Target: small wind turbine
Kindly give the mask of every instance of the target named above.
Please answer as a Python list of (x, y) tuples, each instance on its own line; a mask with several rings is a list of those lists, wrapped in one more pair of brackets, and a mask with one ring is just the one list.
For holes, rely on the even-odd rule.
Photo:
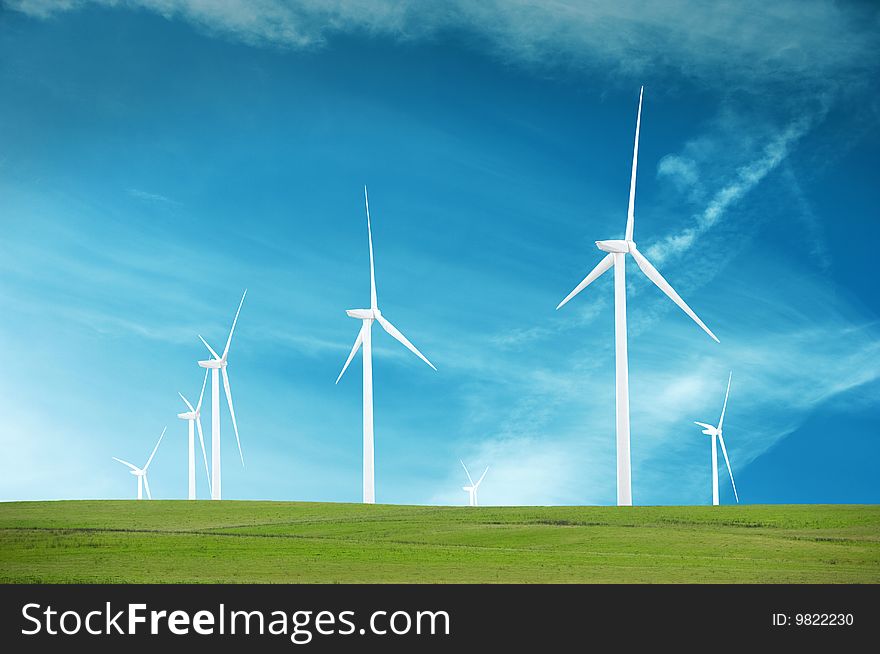
[(243, 454), (241, 448), (227, 370), (227, 359), (235, 326), (248, 289), (245, 289), (233, 321), (222, 357), (217, 354), (199, 334), (199, 338), (212, 355), (213, 359), (198, 361), (199, 366), (211, 370), (212, 376), (212, 410), (211, 414), (212, 424), (212, 464), (211, 497), (215, 500), (221, 500), (221, 468), (220, 445), (220, 413), (219, 390), (219, 375), (222, 371), (224, 388), (239, 451), (242, 464), (244, 467)]
[(369, 208), (367, 190), (365, 185), (365, 202), (368, 225), (368, 234), (370, 261), (371, 299), (370, 309), (345, 310), (348, 316), (362, 321), (362, 326), (351, 351), (336, 381), (337, 385), (359, 348), (363, 346), (363, 503), (375, 503), (373, 413), (372, 380), (371, 328), (374, 321), (378, 321), (385, 331), (436, 371), (434, 366), (403, 334), (386, 319), (378, 308), (377, 299)]
[(126, 461), (115, 457), (111, 457), (115, 460), (131, 468), (130, 473), (136, 476), (138, 481), (137, 499), (141, 501), (145, 487), (148, 499), (152, 500), (149, 484), (147, 478), (147, 470), (165, 434), (167, 427), (165, 427), (148, 460), (144, 466), (140, 468)]
[(627, 219), (624, 240), (595, 241), (598, 249), (608, 253), (590, 273), (557, 305), (557, 311), (612, 266), (614, 267), (615, 327), (616, 393), (617, 482), (617, 505), (632, 505), (630, 450), (630, 430), (626, 309), (625, 256), (630, 253), (644, 274), (710, 336), (718, 343), (717, 338), (646, 258), (639, 252), (633, 239), (634, 217), (634, 204), (643, 86), (640, 95), (634, 145)]
[(728, 384), (723, 406), (719, 422), (717, 426), (713, 426), (705, 423), (694, 421), (698, 426), (703, 427), (702, 433), (711, 436), (712, 440), (711, 444), (713, 505), (719, 505), (719, 491), (717, 449), (716, 439), (720, 443), (729, 474), (737, 504), (738, 502), (738, 496), (730, 464), (723, 437), (723, 424), (729, 393), (732, 376), (732, 371), (729, 376)]
[(471, 485), (462, 487), (463, 490), (469, 493), (469, 506), (478, 506), (477, 497), (477, 490), (486, 475), (488, 471), (489, 467), (487, 466), (484, 472), (476, 483), (474, 483), (465, 464), (460, 460)]
[(194, 441), (194, 425), (197, 426), (209, 488), (211, 483), (200, 417), (200, 411), (208, 375), (207, 368), (197, 406), (194, 408), (182, 393), (178, 393), (190, 411), (177, 414), (178, 418), (188, 421), (188, 500), (196, 500), (195, 460)]

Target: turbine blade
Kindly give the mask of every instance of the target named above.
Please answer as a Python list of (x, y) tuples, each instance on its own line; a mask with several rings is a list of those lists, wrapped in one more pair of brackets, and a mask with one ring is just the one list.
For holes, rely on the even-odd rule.
[(197, 413), (201, 407), (207, 380), (208, 379), (209, 369), (206, 368), (204, 377), (203, 384), (200, 394), (198, 403), (196, 409)]
[(643, 87), (642, 85), (640, 92), (639, 104), (633, 154), (629, 200), (625, 238), (629, 241), (633, 240), (634, 222), (634, 202), (636, 185), (637, 163), (639, 142), (640, 122), (640, 118), (642, 106)]
[(167, 425), (161, 434), (159, 439), (156, 444), (146, 464), (143, 469), (146, 471), (152, 460), (167, 430)]
[(697, 421), (694, 421), (694, 425), (695, 424), (704, 428), (705, 429), (715, 430), (716, 428), (715, 426), (705, 423)]
[[(469, 482), (471, 485), (472, 488), (474, 484), (474, 483), (472, 479), (466, 466), (460, 458), (460, 462), (464, 469), (468, 478)], [(465, 490), (470, 490), (467, 488), (465, 488)]]
[(481, 483), (485, 477), (489, 469), (488, 465), (484, 471), (484, 472), (474, 486), (475, 490)]
[(728, 456), (723, 437), (720, 433), (719, 435), (719, 439), (724, 457), (730, 477), (736, 500), (737, 504), (739, 502), (736, 488)]
[(370, 266), (371, 288), (371, 309), (375, 309), (378, 307), (377, 302), (377, 295), (375, 279), (374, 262), (373, 248), (371, 230), (371, 224), (368, 199), (367, 186), (364, 186), (366, 213), (368, 222), (368, 236), (369, 244)]
[(567, 303), (587, 286), (594, 281), (610, 268), (613, 264), (613, 255), (609, 252), (596, 266), (566, 297), (556, 308), (558, 310)]
[(223, 366), (222, 371), (223, 382), (225, 393), (227, 400), (233, 425), (242, 464), (244, 468), (243, 455), (238, 432), (236, 419), (234, 411), (232, 398), (227, 368)]
[(730, 371), (729, 378), (725, 398), (720, 419), (718, 426), (718, 431), (721, 432), (723, 424), (729, 393), (732, 376), (732, 371)]
[(131, 463), (116, 457), (110, 457), (112, 458), (116, 461), (121, 463), (127, 466), (133, 470), (139, 470), (139, 468)]
[(194, 412), (195, 410), (191, 404), (187, 399), (186, 397), (181, 394), (183, 393), (178, 392), (179, 395), (191, 412)]
[(220, 357), (211, 347), (200, 334), (199, 338), (207, 348), (211, 354), (215, 359), (220, 360)]
[(209, 492), (211, 489), (211, 478), (209, 469), (209, 465), (207, 460), (205, 444), (203, 433), (202, 424), (201, 426), (200, 415), (196, 419), (196, 423), (205, 467), (207, 479), (208, 480)]
[(146, 473), (143, 476), (143, 480), (145, 491), (146, 489), (147, 496), (149, 500), (152, 500), (151, 492), (150, 489)]
[(230, 331), (225, 347), (222, 358), (225, 360), (228, 354), (237, 320), (246, 295), (247, 293), (247, 289), (245, 289), (243, 294), (233, 322)]
[(352, 349), (335, 383), (338, 384), (338, 383), (352, 360), (357, 351), (360, 347), (362, 343), (363, 339), (363, 330), (367, 328), (363, 324), (355, 341)]
[(396, 328), (386, 319), (380, 315), (377, 318), (379, 322), (386, 332), (401, 343), (433, 369), (436, 371), (436, 367)]
[(648, 260), (632, 245), (631, 253), (643, 273), (690, 317), (716, 342), (720, 342), (718, 338), (709, 329), (691, 309), (671, 286)]

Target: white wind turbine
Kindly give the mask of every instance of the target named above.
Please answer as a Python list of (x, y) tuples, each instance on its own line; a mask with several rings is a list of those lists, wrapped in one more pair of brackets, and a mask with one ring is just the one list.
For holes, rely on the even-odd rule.
[(643, 87), (641, 89), (637, 118), (625, 239), (596, 241), (596, 246), (601, 250), (608, 253), (556, 308), (559, 309), (614, 265), (615, 329), (617, 469), (617, 505), (632, 505), (630, 450), (630, 431), (626, 312), (625, 255), (630, 254), (644, 274), (656, 285), (710, 336), (718, 343), (717, 338), (646, 258), (639, 252), (633, 239), (635, 190)]
[(244, 466), (243, 458), (234, 410), (227, 369), (227, 359), (235, 327), (247, 290), (245, 289), (233, 321), (222, 357), (217, 354), (200, 334), (199, 337), (214, 358), (208, 360), (198, 361), (198, 365), (211, 370), (212, 376), (212, 410), (211, 414), (212, 424), (212, 463), (211, 496), (213, 500), (221, 500), (221, 477), (219, 376), (222, 371), (224, 388), (239, 451), (242, 464)]
[(477, 489), (487, 474), (489, 467), (487, 466), (484, 472), (476, 483), (474, 483), (465, 464), (460, 460), (468, 478), (470, 485), (462, 487), (463, 490), (469, 493), (469, 506), (478, 506), (477, 497)]
[(148, 499), (152, 499), (151, 493), (147, 477), (147, 470), (165, 434), (167, 426), (161, 434), (146, 464), (141, 469), (131, 463), (116, 457), (111, 457), (115, 460), (130, 468), (130, 474), (137, 476), (138, 484), (137, 499), (141, 501), (145, 487)]
[(359, 348), (363, 346), (363, 503), (375, 503), (373, 414), (371, 334), (371, 330), (374, 320), (379, 322), (385, 331), (402, 344), (436, 371), (434, 366), (405, 336), (384, 317), (378, 307), (377, 299), (369, 208), (367, 190), (365, 185), (365, 202), (368, 225), (368, 234), (370, 261), (371, 299), (370, 309), (345, 310), (348, 316), (362, 321), (362, 325), (351, 351), (336, 381), (337, 385)]
[(723, 424), (729, 393), (732, 376), (731, 371), (729, 378), (723, 406), (718, 425), (714, 426), (702, 422), (694, 421), (698, 426), (703, 427), (702, 433), (712, 437), (711, 445), (713, 505), (719, 505), (719, 488), (718, 475), (717, 442), (719, 440), (731, 481), (737, 504), (738, 502), (738, 496), (723, 436)]
[(197, 426), (209, 488), (211, 483), (210, 474), (208, 466), (200, 416), (201, 407), (208, 375), (207, 368), (205, 374), (198, 402), (195, 409), (182, 393), (178, 393), (190, 411), (177, 414), (178, 418), (188, 421), (188, 499), (196, 500), (195, 460), (194, 439), (194, 426)]

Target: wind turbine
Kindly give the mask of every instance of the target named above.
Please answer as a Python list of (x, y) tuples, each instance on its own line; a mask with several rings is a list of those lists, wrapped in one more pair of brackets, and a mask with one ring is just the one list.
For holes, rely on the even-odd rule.
[(247, 290), (245, 289), (233, 322), (222, 356), (218, 355), (200, 334), (199, 338), (214, 358), (197, 362), (199, 366), (211, 370), (212, 376), (212, 410), (211, 414), (212, 424), (212, 464), (211, 499), (216, 500), (221, 500), (221, 477), (219, 376), (222, 371), (224, 388), (242, 464), (244, 464), (233, 404), (227, 369), (227, 359), (235, 327)]
[(115, 457), (111, 457), (115, 460), (130, 468), (130, 474), (137, 476), (138, 484), (137, 499), (141, 501), (145, 487), (148, 499), (152, 499), (151, 493), (147, 477), (147, 470), (165, 434), (167, 427), (165, 427), (148, 460), (144, 466), (140, 468), (126, 461)]
[(385, 331), (436, 371), (435, 366), (395, 327), (385, 318), (378, 307), (376, 289), (373, 252), (367, 187), (364, 188), (367, 219), (370, 263), (371, 297), (370, 308), (345, 310), (348, 316), (362, 321), (362, 325), (351, 351), (336, 381), (337, 385), (359, 348), (363, 346), (363, 503), (375, 503), (373, 413), (372, 380), (371, 329), (374, 321), (378, 321)]
[(469, 506), (477, 506), (477, 490), (486, 475), (488, 471), (489, 467), (487, 466), (484, 472), (476, 483), (474, 483), (465, 464), (460, 460), (468, 478), (470, 485), (462, 487), (463, 490), (469, 493)]
[(208, 375), (207, 368), (197, 406), (194, 409), (192, 405), (182, 393), (178, 393), (181, 398), (190, 411), (177, 414), (178, 418), (188, 421), (188, 499), (192, 500), (196, 500), (195, 460), (194, 441), (194, 425), (197, 426), (209, 487), (211, 483), (204, 442), (203, 433), (200, 417), (200, 411), (201, 407)]
[(640, 95), (633, 154), (628, 212), (624, 240), (596, 241), (596, 246), (607, 254), (558, 306), (557, 311), (612, 266), (614, 267), (615, 327), (616, 393), (617, 481), (617, 505), (632, 505), (630, 450), (630, 431), (626, 309), (625, 256), (630, 254), (644, 274), (709, 335), (718, 343), (717, 338), (691, 309), (649, 261), (639, 252), (633, 239), (634, 217), (634, 206), (639, 136), (643, 86)]
[(723, 424), (729, 393), (732, 376), (731, 371), (729, 378), (723, 406), (718, 425), (714, 426), (702, 422), (694, 421), (698, 426), (703, 427), (702, 433), (712, 437), (712, 475), (713, 505), (719, 505), (719, 491), (718, 472), (717, 445), (716, 441), (720, 441), (720, 443), (731, 481), (737, 504), (738, 502), (738, 496), (730, 464), (723, 437)]

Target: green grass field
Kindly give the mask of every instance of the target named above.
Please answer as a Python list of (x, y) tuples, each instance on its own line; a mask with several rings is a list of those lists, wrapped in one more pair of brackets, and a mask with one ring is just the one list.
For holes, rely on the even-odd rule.
[(69, 501), (0, 503), (0, 583), (138, 583), (171, 582), (346, 583), (396, 582), (405, 583), (599, 583), (603, 582), (740, 583), (880, 583), (880, 506), (818, 505), (659, 507), (445, 507), (225, 501)]

